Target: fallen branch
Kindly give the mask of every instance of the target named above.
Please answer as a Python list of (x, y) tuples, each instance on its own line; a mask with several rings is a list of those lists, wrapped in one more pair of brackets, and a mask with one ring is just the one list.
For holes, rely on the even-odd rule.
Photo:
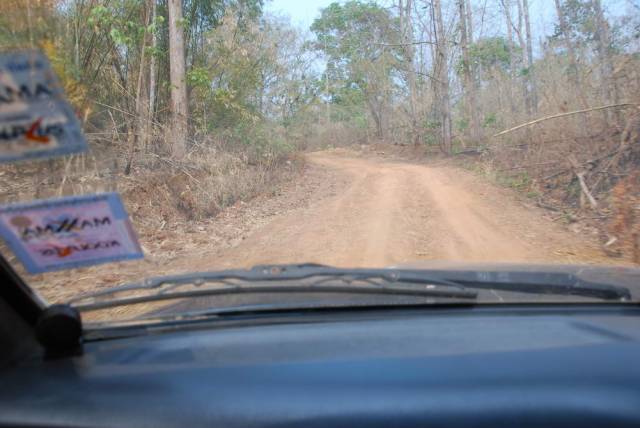
[(544, 162), (529, 164), (520, 165), (502, 169), (498, 170), (501, 171), (507, 171), (521, 169), (526, 169), (528, 168), (541, 166), (552, 165), (560, 163), (562, 161), (547, 161), (549, 162)]
[[(536, 207), (537, 206), (544, 209), (557, 212), (560, 211), (559, 209), (555, 207), (544, 203), (538, 200), (536, 203)], [(564, 214), (563, 215), (564, 217)]]
[(546, 181), (556, 177), (570, 172), (570, 169), (566, 169), (559, 171), (550, 175), (546, 176), (541, 179), (542, 181)]
[(582, 172), (578, 173), (576, 171), (576, 175), (579, 181), (582, 190), (584, 194), (587, 198), (593, 210), (597, 209), (597, 203), (595, 199), (592, 195), (587, 186), (584, 179), (584, 174), (586, 173)]
[[(625, 126), (625, 127), (621, 136), (619, 147), (615, 154), (604, 168), (604, 172), (608, 172), (611, 167), (616, 167), (623, 152), (627, 149), (631, 147), (630, 143), (638, 140), (640, 125), (640, 113), (637, 113), (630, 118)], [(596, 181), (594, 185), (594, 189), (597, 189), (599, 184), (602, 182), (606, 174), (601, 174)]]
[(466, 150), (465, 150), (454, 153), (454, 155), (481, 155), (484, 151), (481, 149), (468, 149)]
[(571, 164), (574, 170), (574, 172), (578, 180), (582, 191), (588, 200), (590, 204), (592, 209), (597, 209), (598, 204), (588, 188), (584, 179), (585, 171), (581, 170), (576, 158), (572, 155), (568, 155), (568, 160)]
[(631, 103), (622, 103), (618, 104), (614, 104), (569, 112), (557, 114), (540, 118), (514, 127), (500, 132), (491, 137), (498, 137), (512, 132), (522, 128), (543, 122), (549, 120), (563, 117), (595, 111), (603, 110), (611, 108), (630, 107), (637, 107), (639, 104)]
[[(593, 159), (588, 160), (584, 162), (584, 165), (590, 164), (594, 164), (600, 161), (608, 158), (615, 155), (620, 152), (620, 148), (613, 151)], [(541, 180), (545, 181), (554, 178), (563, 174), (570, 173), (573, 168), (568, 168), (556, 172), (542, 178)], [(595, 184), (594, 187), (595, 190)]]
[(436, 42), (427, 40), (423, 41), (419, 41), (403, 43), (374, 43), (375, 45), (387, 47), (398, 47), (416, 45), (427, 44), (436, 45)]

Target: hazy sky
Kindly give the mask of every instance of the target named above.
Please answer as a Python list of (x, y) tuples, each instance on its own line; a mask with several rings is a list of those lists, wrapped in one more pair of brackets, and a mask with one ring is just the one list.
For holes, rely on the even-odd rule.
[[(271, 12), (290, 16), (293, 24), (305, 28), (309, 28), (315, 18), (319, 16), (320, 9), (321, 9), (336, 1), (336, 0), (267, 0), (266, 5), (266, 9)], [(530, 0), (531, 13), (532, 19), (542, 32), (548, 32), (549, 21), (554, 18), (555, 14), (553, 7), (553, 0)], [(395, 2), (392, 0), (381, 0), (377, 3), (384, 5), (390, 5)], [(483, 1), (475, 1), (475, 5), (483, 4)], [(338, 0), (343, 3), (345, 0)], [(496, 17), (500, 22), (500, 18)]]
[(336, 0), (267, 0), (267, 9), (268, 11), (281, 13), (290, 16), (292, 20), (292, 23), (308, 28), (316, 17), (319, 15), (319, 10), (334, 2)]
[[(266, 0), (267, 11), (290, 16), (293, 24), (305, 28), (309, 28), (313, 21), (319, 14), (319, 10), (327, 6), (337, 0)], [(555, 21), (555, 12), (553, 0), (530, 0), (531, 17), (533, 22), (533, 29), (535, 34), (539, 36), (542, 34), (549, 34), (553, 29)], [(603, 0), (604, 7), (610, 14), (614, 14), (624, 8), (623, 5), (630, 0)], [(504, 19), (501, 15), (501, 11), (497, 10), (488, 10), (486, 17), (488, 21), (497, 21), (498, 25), (502, 25)], [(482, 4), (499, 4), (494, 0), (477, 0), (473, 2), (475, 8)], [(488, 23), (483, 31), (490, 32), (498, 30), (494, 23)], [(378, 4), (389, 5), (395, 3), (395, 0), (379, 0)], [(476, 30), (480, 29), (477, 25)], [(339, 0), (341, 3), (345, 0)]]

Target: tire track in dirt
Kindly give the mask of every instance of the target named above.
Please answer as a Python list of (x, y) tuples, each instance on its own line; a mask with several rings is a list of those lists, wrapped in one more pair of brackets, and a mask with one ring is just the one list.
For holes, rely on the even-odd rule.
[(308, 161), (342, 178), (346, 184), (334, 195), (278, 216), (234, 248), (221, 251), (200, 263), (189, 263), (185, 270), (243, 267), (263, 264), (313, 262), (341, 266), (362, 266), (377, 267), (428, 260), (491, 262), (560, 263), (612, 263), (599, 250), (596, 243), (575, 234), (545, 218), (542, 211), (527, 208), (508, 192), (485, 183), (468, 172), (455, 168), (411, 164), (378, 157), (364, 157), (346, 150), (330, 152), (317, 152), (308, 155)]

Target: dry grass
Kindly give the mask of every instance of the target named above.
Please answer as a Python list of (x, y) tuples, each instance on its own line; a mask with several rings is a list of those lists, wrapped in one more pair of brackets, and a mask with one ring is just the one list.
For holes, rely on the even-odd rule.
[[(640, 165), (640, 143), (637, 132), (625, 133), (624, 127), (608, 126), (597, 112), (579, 117), (561, 119), (540, 125), (532, 130), (517, 131), (522, 135), (511, 136), (507, 139), (494, 140), (475, 168), (494, 181), (521, 191), (541, 206), (558, 212), (558, 219), (570, 222), (579, 220), (598, 230), (604, 250), (611, 255), (638, 260), (638, 252), (633, 233), (639, 227), (638, 200), (640, 193), (637, 176)], [(589, 190), (596, 198), (598, 205), (595, 209), (591, 207), (581, 187), (575, 169), (568, 160), (573, 157), (577, 159)], [(633, 110), (621, 114), (621, 123), (636, 127), (637, 116)], [(585, 120), (590, 124), (584, 128)]]
[[(586, 227), (597, 232), (604, 249), (609, 255), (638, 260), (637, 228), (640, 221), (638, 200), (640, 193), (637, 177), (640, 166), (640, 112), (631, 105), (623, 108), (597, 111), (550, 120), (488, 140), (483, 156), (472, 161), (474, 169), (494, 181), (518, 190), (541, 206), (555, 211), (557, 220), (572, 223), (578, 221)], [(547, 58), (536, 71), (539, 101), (538, 110), (534, 115), (527, 115), (523, 110), (522, 90), (516, 85), (500, 85), (501, 79), (495, 79), (495, 85), (482, 93), (480, 103), (484, 114), (496, 112), (497, 121), (485, 129), (486, 134), (495, 133), (538, 118), (583, 109), (582, 101), (593, 107), (607, 104), (602, 98), (601, 82), (597, 73), (582, 73), (582, 94), (576, 94), (560, 59)], [(640, 59), (621, 55), (616, 62), (615, 78), (617, 86), (624, 89), (620, 102), (640, 103), (637, 95), (640, 90)], [(597, 208), (591, 207), (581, 187), (576, 172), (583, 173), (585, 184), (597, 201)], [(568, 160), (577, 159), (581, 171), (576, 171)], [(514, 111), (511, 106), (510, 94), (515, 94)]]
[[(124, 280), (132, 280), (139, 276), (135, 268), (139, 264), (146, 266), (170, 258), (187, 241), (170, 242), (173, 236), (185, 236), (207, 223), (225, 208), (260, 195), (273, 193), (284, 182), (298, 175), (304, 166), (303, 158), (298, 155), (264, 156), (256, 161), (241, 153), (231, 153), (213, 148), (201, 148), (190, 153), (187, 159), (179, 163), (157, 155), (139, 156), (129, 175), (125, 175), (113, 152), (94, 150), (90, 153), (61, 160), (9, 165), (0, 171), (0, 190), (4, 203), (70, 195), (79, 195), (107, 191), (119, 191), (147, 255), (152, 254), (153, 262), (146, 260), (125, 269), (118, 265), (110, 276), (101, 266), (76, 270), (71, 281), (68, 273), (53, 273), (45, 275), (29, 276), (29, 281), (50, 300), (59, 301), (78, 293), (70, 284), (83, 283), (92, 278), (100, 280), (94, 287)], [(3, 244), (0, 250), (22, 276), (27, 273)], [(104, 272), (102, 276), (90, 272)]]

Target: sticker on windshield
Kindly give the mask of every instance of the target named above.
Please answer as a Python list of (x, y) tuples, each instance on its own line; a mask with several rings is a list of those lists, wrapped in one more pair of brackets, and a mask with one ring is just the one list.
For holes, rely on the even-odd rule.
[(0, 234), (23, 264), (29, 273), (39, 273), (56, 270), (79, 267), (108, 262), (143, 258), (143, 254), (118, 193), (106, 193), (102, 194), (35, 201), (24, 203), (0, 206)]
[(45, 55), (36, 51), (19, 51), (0, 54), (0, 162), (10, 162), (38, 158), (46, 158), (84, 151), (88, 148), (78, 121), (71, 106), (64, 97), (63, 91)]

